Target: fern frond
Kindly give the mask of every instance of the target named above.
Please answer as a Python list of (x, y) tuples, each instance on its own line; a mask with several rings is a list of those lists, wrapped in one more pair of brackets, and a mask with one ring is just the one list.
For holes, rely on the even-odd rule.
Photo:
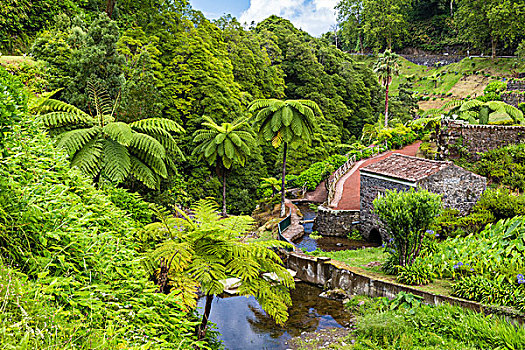
[(131, 123), (130, 126), (134, 129), (141, 132), (150, 133), (158, 133), (158, 129), (161, 129), (170, 132), (184, 133), (184, 129), (176, 122), (169, 119), (163, 118), (148, 118)]
[(130, 168), (130, 173), (138, 180), (148, 187), (148, 188), (155, 189), (158, 187), (159, 179), (152, 170), (136, 157), (130, 156), (131, 167)]
[(71, 167), (77, 167), (84, 173), (92, 177), (96, 176), (100, 172), (102, 160), (103, 150), (102, 142), (98, 139), (92, 139), (79, 150), (74, 156), (71, 162)]
[(131, 163), (127, 148), (117, 141), (109, 139), (104, 139), (103, 144), (103, 149), (104, 153), (102, 171), (103, 175), (107, 177), (111, 181), (115, 183), (119, 183), (125, 180), (130, 171)]
[(85, 114), (80, 114), (65, 112), (59, 112), (52, 112), (44, 114), (42, 117), (43, 122), (45, 127), (50, 128), (55, 128), (70, 125), (85, 125), (89, 126), (94, 125), (92, 118)]
[(135, 150), (140, 154), (147, 154), (151, 153), (163, 158), (166, 156), (166, 151), (160, 142), (153, 137), (146, 134), (136, 132), (132, 134), (132, 137), (128, 145)]
[(103, 128), (104, 133), (113, 140), (125, 146), (129, 145), (133, 137), (133, 131), (128, 124), (121, 122), (114, 122), (106, 124)]
[(100, 127), (96, 126), (95, 127), (83, 129), (77, 129), (69, 131), (64, 132), (59, 135), (58, 140), (57, 147), (64, 147), (70, 156), (72, 156), (83, 147), (90, 141), (100, 133)]

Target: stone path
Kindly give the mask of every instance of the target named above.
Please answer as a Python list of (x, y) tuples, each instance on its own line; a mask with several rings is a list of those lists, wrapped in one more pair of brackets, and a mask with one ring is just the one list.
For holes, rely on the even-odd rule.
[(382, 153), (374, 157), (357, 162), (352, 169), (339, 180), (336, 186), (336, 192), (333, 200), (331, 204), (331, 207), (338, 210), (360, 210), (360, 169), (388, 157), (394, 153), (398, 153), (411, 156), (416, 156), (420, 146), (421, 140), (411, 145), (405, 147), (399, 150), (395, 150)]
[(301, 237), (304, 233), (304, 226), (299, 223), (302, 218), (297, 214), (298, 208), (288, 199), (286, 199), (285, 202), (287, 209), (287, 214), (291, 207), (292, 211), (291, 220), (291, 225), (287, 228), (283, 234), (283, 236), (291, 242)]

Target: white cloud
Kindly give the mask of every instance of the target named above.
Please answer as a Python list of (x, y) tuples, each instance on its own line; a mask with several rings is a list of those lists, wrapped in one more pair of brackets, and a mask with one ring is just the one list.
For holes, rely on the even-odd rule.
[(334, 8), (337, 4), (339, 0), (250, 0), (250, 7), (242, 13), (239, 20), (243, 23), (259, 22), (265, 19), (271, 15), (276, 15), (282, 17), (291, 21), (295, 26), (304, 30), (312, 35), (317, 36), (330, 30), (330, 27), (336, 24), (336, 16)]

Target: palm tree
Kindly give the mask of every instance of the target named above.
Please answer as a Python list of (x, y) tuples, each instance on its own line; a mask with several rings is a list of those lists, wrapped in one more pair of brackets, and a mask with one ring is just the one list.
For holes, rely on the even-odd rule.
[[(218, 206), (211, 200), (201, 200), (192, 209), (193, 216), (191, 219), (183, 210), (177, 209), (182, 218), (174, 218), (157, 209), (160, 221), (147, 225), (144, 230), (153, 237), (163, 236), (167, 239), (153, 252), (145, 262), (148, 269), (155, 274), (159, 289), (167, 292), (163, 287), (168, 285), (178, 292), (183, 304), (191, 309), (196, 305), (196, 291), (198, 285), (206, 297), (204, 312), (201, 324), (197, 329), (198, 338), (204, 338), (214, 296), (224, 292), (225, 285), (220, 282), (228, 278), (237, 278), (239, 284), (238, 291), (241, 296), (254, 296), (262, 307), (277, 323), (282, 325), (288, 317), (287, 308), (292, 305), (289, 289), (294, 287), (294, 282), (275, 250), (267, 248), (290, 247), (290, 244), (276, 240), (262, 241), (251, 239), (247, 235), (254, 230), (254, 220), (248, 216), (236, 216), (221, 218), (217, 213)], [(164, 271), (156, 266), (157, 261), (162, 261), (161, 267), (165, 265)]]
[(154, 189), (158, 187), (161, 178), (167, 178), (168, 168), (175, 168), (174, 157), (184, 158), (174, 138), (171, 133), (184, 131), (176, 122), (161, 118), (152, 118), (140, 120), (129, 124), (115, 120), (116, 103), (112, 108), (105, 95), (90, 87), (92, 100), (96, 114), (92, 116), (76, 107), (62, 101), (51, 99), (50, 95), (31, 102), (30, 107), (32, 112), (39, 113), (42, 117), (44, 125), (54, 134), (58, 135), (58, 146), (65, 148), (69, 155), (72, 167), (76, 166), (84, 173), (94, 179), (95, 183), (99, 183), (102, 178), (116, 184), (124, 181), (130, 174), (149, 188)]
[(261, 188), (264, 189), (270, 188), (272, 191), (272, 197), (281, 190), (281, 186), (278, 179), (272, 177), (270, 178), (262, 178)]
[(321, 116), (323, 114), (318, 106), (314, 101), (306, 100), (292, 100), (261, 99), (251, 102), (249, 109), (251, 112), (258, 111), (254, 122), (258, 129), (258, 134), (260, 139), (270, 143), (277, 149), (283, 142), (283, 158), (281, 188), (281, 217), (285, 217), (285, 184), (286, 162), (287, 148), (289, 144), (294, 145), (305, 141), (310, 146), (314, 132), (317, 128), (317, 123), (315, 117), (315, 112)]
[(399, 75), (399, 65), (398, 61), (399, 57), (397, 54), (393, 53), (389, 50), (385, 50), (384, 54), (380, 54), (378, 59), (374, 67), (374, 72), (378, 74), (379, 80), (382, 85), (386, 87), (385, 102), (385, 127), (388, 127), (388, 114), (389, 92), (389, 87), (392, 81), (394, 75)]
[(238, 163), (243, 167), (246, 160), (255, 144), (255, 141), (249, 131), (241, 130), (246, 127), (246, 121), (240, 120), (233, 123), (223, 123), (219, 126), (211, 118), (204, 116), (205, 121), (201, 125), (206, 128), (195, 132), (193, 141), (199, 145), (193, 150), (192, 154), (197, 154), (200, 159), (204, 157), (210, 165), (214, 164), (221, 170), (223, 187), (222, 192), (223, 202), (222, 215), (226, 216), (226, 171), (231, 168), (232, 164)]

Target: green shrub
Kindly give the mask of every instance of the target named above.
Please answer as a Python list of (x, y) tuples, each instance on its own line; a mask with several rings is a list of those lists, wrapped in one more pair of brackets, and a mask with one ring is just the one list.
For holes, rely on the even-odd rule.
[(398, 258), (398, 265), (402, 266), (411, 265), (420, 253), (423, 245), (423, 238), (425, 233), (441, 210), (441, 197), (437, 195), (424, 190), (415, 191), (413, 188), (406, 192), (386, 191), (384, 195), (378, 196), (373, 203), (375, 212), (386, 226), (389, 236), (390, 234), (391, 240), (388, 244), (389, 251)]
[[(481, 216), (488, 211), (494, 216), (495, 220), (505, 219), (525, 214), (525, 196), (514, 195), (507, 189), (502, 188), (498, 189), (487, 189), (480, 198), (473, 210)], [(486, 220), (490, 219), (489, 214), (486, 214)]]
[(507, 88), (507, 84), (506, 82), (498, 81), (492, 81), (485, 87), (484, 92), (485, 94), (490, 93), (494, 93), (498, 94), (506, 90)]
[(347, 158), (341, 155), (332, 155), (324, 161), (312, 164), (309, 168), (296, 177), (289, 177), (287, 178), (293, 180), (294, 187), (303, 187), (306, 183), (306, 188), (310, 191), (315, 190), (319, 184), (323, 181), (339, 167), (346, 162)]
[(399, 267), (396, 278), (398, 282), (409, 285), (426, 285), (432, 282), (435, 277), (433, 272), (430, 266), (420, 262), (422, 261), (417, 259), (413, 264), (402, 267)]

